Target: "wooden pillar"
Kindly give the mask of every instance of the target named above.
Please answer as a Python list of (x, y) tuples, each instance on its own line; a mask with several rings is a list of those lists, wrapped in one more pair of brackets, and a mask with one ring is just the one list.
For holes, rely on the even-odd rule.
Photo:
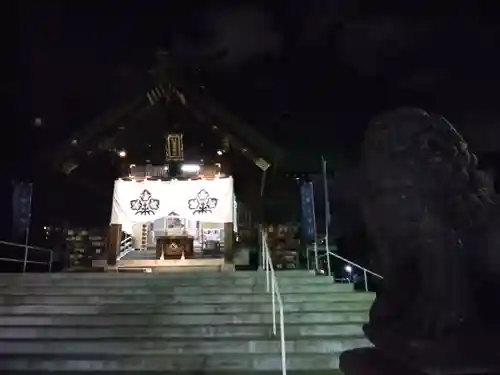
[(160, 260), (161, 259), (163, 254), (164, 254), (163, 244), (166, 236), (161, 236), (163, 237), (157, 237), (156, 240), (156, 255), (155, 259), (158, 260)]
[(116, 265), (118, 255), (120, 251), (121, 237), (122, 230), (121, 229), (121, 224), (111, 224), (108, 229), (107, 239), (106, 244), (106, 254), (107, 264), (112, 266)]
[(231, 222), (227, 222), (229, 223), (224, 223), (224, 255), (225, 261), (230, 263), (233, 261), (234, 255), (234, 244), (233, 223)]

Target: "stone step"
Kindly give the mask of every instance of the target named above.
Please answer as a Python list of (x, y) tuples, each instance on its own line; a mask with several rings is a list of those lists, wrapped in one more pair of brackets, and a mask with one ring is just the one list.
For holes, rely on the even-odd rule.
[[(193, 286), (198, 285), (223, 287), (230, 286), (266, 285), (266, 279), (265, 274), (259, 273), (259, 277), (250, 277), (244, 278), (238, 277), (196, 278), (148, 277), (135, 277), (137, 274), (131, 273), (134, 277), (121, 278), (115, 277), (98, 279), (90, 278), (78, 278), (74, 279), (68, 278), (63, 279), (59, 278), (39, 278), (21, 277), (9, 279), (4, 279), (0, 278), (0, 287), (34, 286), (43, 287), (83, 287), (87, 286), (112, 287), (152, 286)], [(294, 284), (307, 285), (311, 284), (315, 285), (319, 284), (330, 285), (334, 284), (332, 278), (310, 275), (304, 278), (290, 277), (281, 277), (277, 276), (279, 286), (280, 285)]]
[[(213, 272), (197, 271), (199, 272), (167, 273), (163, 274), (149, 273), (129, 273), (107, 272), (72, 272), (50, 273), (29, 273), (25, 274), (13, 273), (4, 273), (0, 274), (0, 282), (14, 280), (40, 280), (51, 279), (55, 280), (68, 279), (74, 280), (89, 279), (95, 280), (110, 279), (130, 279), (134, 280), (139, 279), (172, 279), (176, 280), (181, 279), (194, 279), (198, 280), (211, 279), (244, 278), (265, 278), (265, 271), (235, 271)], [(284, 270), (275, 272), (277, 278), (306, 278), (311, 277), (328, 278), (325, 276), (315, 276), (315, 273), (307, 270)]]
[[(197, 324), (189, 326), (169, 325), (161, 325), (150, 327), (121, 326), (115, 325), (108, 327), (55, 326), (22, 326), (10, 327), (0, 326), (0, 340), (27, 339), (44, 339), (51, 340), (74, 339), (120, 339), (125, 338), (138, 340), (143, 339), (164, 339), (179, 338), (183, 339), (190, 338), (196, 339), (205, 338), (253, 338), (272, 337), (272, 326), (268, 324), (246, 324), (216, 325), (208, 326)], [(362, 326), (358, 323), (312, 324), (308, 323), (302, 324), (292, 324), (285, 322), (285, 333), (287, 338), (297, 337), (346, 336), (355, 336), (359, 337), (363, 335)]]
[[(203, 324), (209, 325), (240, 324), (260, 324), (272, 322), (272, 314), (266, 313), (212, 314), (143, 314), (141, 318), (138, 314), (109, 314), (103, 309), (101, 315), (0, 315), (0, 326), (72, 326), (76, 325), (87, 326), (111, 326), (115, 325), (126, 326), (134, 326), (141, 325), (145, 326), (164, 325), (180, 325)], [(347, 311), (345, 312), (311, 312), (305, 313), (295, 312), (287, 313), (285, 323), (364, 323), (368, 321), (368, 311)]]
[[(189, 286), (174, 286), (152, 284), (146, 287), (125, 287), (119, 286), (105, 287), (100, 285), (76, 287), (66, 287), (63, 285), (51, 287), (29, 286), (19, 285), (7, 287), (0, 287), (0, 295), (14, 295), (20, 293), (29, 293), (39, 295), (64, 295), (68, 294), (77, 295), (121, 295), (125, 296), (130, 295), (199, 295), (222, 294), (232, 293), (233, 294), (245, 294), (266, 293), (266, 286), (262, 284), (257, 285), (239, 286), (227, 286), (223, 288), (219, 286), (207, 286), (203, 285)], [(316, 285), (280, 285), (279, 290), (281, 294), (294, 293), (333, 293), (354, 292), (353, 284), (320, 284)]]
[[(281, 374), (281, 370), (256, 370), (248, 369), (246, 370), (233, 370), (227, 371), (225, 370), (203, 371), (203, 374), (214, 375), (276, 375)], [(316, 370), (287, 370), (287, 375), (345, 375), (338, 369), (318, 369)], [(162, 370), (149, 370), (145, 371), (140, 371), (140, 375), (152, 374), (171, 375), (179, 375), (179, 371), (175, 370), (166, 371)], [(129, 374), (132, 372), (122, 371), (101, 371), (98, 373), (109, 375), (116, 375)], [(181, 375), (200, 375), (200, 370), (182, 370)], [(71, 375), (81, 375), (88, 374), (88, 371), (71, 371)], [(10, 374), (26, 374), (26, 371), (11, 371)], [(39, 371), (38, 374), (53, 374), (53, 371)], [(68, 372), (56, 372), (59, 374), (65, 374)]]
[[(128, 304), (94, 305), (87, 304), (77, 305), (28, 305), (0, 306), (0, 315), (30, 314), (37, 315), (64, 314), (72, 315), (73, 314), (100, 314), (104, 312), (115, 314), (189, 314), (239, 313), (262, 312), (272, 312), (272, 305), (268, 303), (215, 304), (179, 304), (167, 305), (160, 303), (148, 305), (146, 304)], [(325, 312), (348, 311), (369, 311), (372, 301), (349, 301), (347, 302), (326, 302), (288, 303), (283, 306), (285, 312)]]
[[(35, 295), (31, 293), (11, 293), (8, 295), (0, 295), (0, 305), (44, 304), (62, 305), (89, 304), (153, 304), (162, 303), (166, 304), (189, 303), (211, 304), (212, 303), (270, 303), (271, 299), (270, 294), (263, 293), (257, 294), (232, 294), (226, 293), (222, 294), (200, 295), (180, 295), (152, 293), (140, 295), (134, 294), (127, 295), (119, 294), (112, 294), (100, 295), (97, 288), (93, 295), (76, 295), (71, 293), (64, 295), (60, 294), (52, 295)], [(323, 302), (328, 301), (332, 302), (349, 301), (374, 301), (375, 293), (352, 292), (350, 293), (307, 293), (285, 294), (282, 296), (284, 303), (297, 302)]]
[[(66, 355), (85, 354), (96, 355), (100, 354), (107, 355), (126, 355), (131, 352), (137, 355), (161, 354), (165, 355), (182, 354), (190, 354), (194, 355), (205, 354), (248, 354), (281, 353), (279, 337), (264, 339), (207, 339), (179, 340), (149, 339), (137, 340), (132, 338), (127, 340), (59, 340), (55, 341), (49, 340), (0, 340), (1, 355)], [(287, 340), (285, 344), (287, 353), (333, 353), (371, 345), (368, 340), (362, 337), (316, 337), (318, 338)]]
[[(0, 356), (0, 372), (15, 373), (14, 371), (28, 371), (32, 373), (44, 371), (62, 371), (73, 374), (77, 371), (82, 372), (101, 372), (105, 373), (123, 371), (127, 371), (139, 374), (150, 372), (160, 372), (173, 371), (184, 374), (189, 371), (199, 374), (211, 371), (238, 371), (242, 370), (267, 371), (275, 371), (281, 373), (281, 356), (277, 354), (251, 354), (241, 355), (227, 354), (213, 355), (209, 354), (205, 355), (176, 354), (172, 355), (147, 355), (130, 353), (125, 356), (121, 355), (109, 355), (97, 354), (93, 356), (87, 355), (78, 355), (42, 356), (16, 356), (10, 355)], [(293, 357), (288, 355), (286, 362), (287, 370), (310, 370), (333, 370), (338, 369), (340, 353), (311, 354), (307, 353), (294, 353)]]

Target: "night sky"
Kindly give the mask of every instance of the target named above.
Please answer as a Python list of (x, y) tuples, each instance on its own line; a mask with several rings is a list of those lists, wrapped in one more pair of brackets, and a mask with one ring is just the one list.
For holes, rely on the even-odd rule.
[[(434, 1), (311, 0), (290, 2), (204, 2), (188, 6), (186, 1), (153, 2), (53, 2), (49, 5), (27, 1), (20, 15), (17, 60), (20, 80), (12, 139), (29, 150), (53, 148), (102, 112), (122, 99), (142, 89), (148, 69), (153, 65), (157, 48), (166, 48), (178, 62), (199, 72), (199, 82), (210, 96), (274, 141), (288, 149), (323, 150), (349, 158), (355, 157), (360, 139), (370, 119), (380, 112), (400, 106), (418, 106), (444, 115), (464, 134), (473, 149), (495, 167), (500, 149), (500, 112), (497, 93), (500, 81), (500, 34), (499, 7), (476, 1), (440, 2)], [(43, 119), (40, 127), (33, 125), (36, 117)], [(28, 153), (15, 157), (28, 159)]]

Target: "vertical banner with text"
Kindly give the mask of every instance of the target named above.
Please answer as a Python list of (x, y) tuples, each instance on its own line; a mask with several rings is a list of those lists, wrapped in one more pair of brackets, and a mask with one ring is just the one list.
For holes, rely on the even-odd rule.
[(312, 242), (315, 238), (315, 229), (314, 206), (314, 191), (312, 182), (303, 182), (300, 187), (301, 205), (301, 226), (303, 239), (307, 242)]
[(13, 207), (13, 221), (12, 226), (14, 239), (25, 235), (29, 230), (31, 218), (31, 205), (33, 189), (32, 183), (18, 182), (13, 182), (13, 195), (12, 199)]

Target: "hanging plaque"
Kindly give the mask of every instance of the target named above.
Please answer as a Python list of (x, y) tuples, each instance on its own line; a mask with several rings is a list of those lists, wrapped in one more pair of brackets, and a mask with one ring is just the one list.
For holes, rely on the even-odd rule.
[(168, 134), (166, 137), (166, 157), (167, 161), (184, 161), (183, 152), (183, 134), (173, 133), (175, 134)]

